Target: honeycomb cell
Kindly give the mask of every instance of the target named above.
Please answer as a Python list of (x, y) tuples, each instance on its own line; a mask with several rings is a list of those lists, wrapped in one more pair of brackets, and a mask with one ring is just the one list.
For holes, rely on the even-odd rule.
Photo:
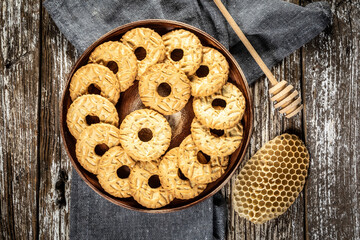
[(306, 148), (301, 140), (296, 135), (284, 134), (275, 138), (267, 143), (247, 162), (237, 178), (236, 185), (240, 184), (242, 188), (235, 187), (234, 195), (239, 197), (234, 197), (235, 209), (240, 215), (255, 223), (263, 223), (284, 213), (295, 200), (305, 183), (309, 161), (309, 155)]

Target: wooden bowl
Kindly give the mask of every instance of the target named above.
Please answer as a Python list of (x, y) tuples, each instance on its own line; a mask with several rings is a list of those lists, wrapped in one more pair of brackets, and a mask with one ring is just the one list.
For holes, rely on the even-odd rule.
[[(243, 73), (236, 61), (224, 46), (215, 39), (205, 32), (187, 24), (179, 22), (167, 20), (144, 20), (127, 24), (119, 27), (109, 32), (100, 38), (89, 47), (79, 58), (68, 77), (66, 85), (61, 102), (61, 132), (66, 150), (75, 169), (82, 178), (93, 190), (106, 199), (113, 203), (126, 208), (143, 212), (158, 213), (172, 212), (192, 206), (210, 197), (220, 190), (229, 180), (243, 159), (251, 136), (253, 125), (253, 109), (251, 96), (247, 82)], [(66, 117), (69, 106), (72, 102), (69, 93), (69, 87), (70, 81), (74, 73), (82, 66), (87, 64), (90, 53), (99, 45), (107, 41), (118, 41), (125, 32), (136, 27), (145, 27), (153, 29), (161, 35), (174, 29), (182, 28), (194, 33), (201, 41), (203, 45), (212, 47), (220, 51), (226, 58), (230, 66), (229, 81), (236, 85), (240, 89), (244, 95), (246, 100), (246, 109), (242, 123), (244, 127), (244, 131), (243, 140), (240, 146), (231, 156), (228, 168), (222, 176), (217, 180), (209, 184), (204, 192), (195, 198), (187, 200), (182, 200), (176, 199), (168, 205), (158, 209), (146, 209), (131, 198), (117, 198), (112, 196), (103, 190), (98, 181), (96, 176), (87, 171), (81, 166), (77, 160), (75, 152), (76, 139), (69, 132), (66, 122)], [(180, 145), (181, 141), (190, 133), (190, 127), (194, 114), (192, 108), (192, 98), (181, 112), (170, 116), (166, 116), (172, 128), (172, 139), (169, 149)], [(135, 84), (122, 94), (116, 106), (119, 116), (121, 122), (130, 112), (144, 107), (139, 97), (138, 90), (138, 83), (136, 80)]]

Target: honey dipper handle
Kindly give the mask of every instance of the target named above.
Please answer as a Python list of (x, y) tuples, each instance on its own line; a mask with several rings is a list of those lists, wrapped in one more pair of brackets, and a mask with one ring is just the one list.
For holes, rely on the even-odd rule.
[(240, 39), (246, 48), (250, 53), (259, 66), (265, 74), (273, 86), (277, 84), (278, 82), (273, 75), (270, 70), (263, 61), (259, 55), (246, 37), (234, 20), (230, 14), (222, 3), (221, 0), (214, 0), (215, 3), (221, 12), (228, 22)]

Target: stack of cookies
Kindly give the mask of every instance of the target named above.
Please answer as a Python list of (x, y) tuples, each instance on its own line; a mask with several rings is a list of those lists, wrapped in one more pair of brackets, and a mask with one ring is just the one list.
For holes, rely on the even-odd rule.
[[(225, 57), (214, 48), (203, 46), (197, 36), (187, 30), (178, 29), (161, 36), (150, 28), (135, 28), (125, 33), (119, 41), (110, 41), (101, 44), (91, 53), (88, 64), (78, 69), (71, 79), (70, 88), (70, 96), (73, 101), (67, 112), (67, 127), (76, 140), (76, 156), (79, 163), (88, 171), (96, 175), (102, 188), (114, 197), (123, 198), (132, 197), (143, 206), (149, 208), (161, 208), (175, 199), (192, 199), (205, 190), (208, 184), (220, 178), (228, 167), (229, 157), (242, 143), (243, 128), (241, 123), (245, 110), (245, 99), (241, 91), (234, 85), (228, 82), (229, 66)], [(186, 137), (178, 147), (169, 149), (172, 136), (171, 128), (164, 115), (172, 115), (182, 110), (189, 101), (193, 95), (193, 108), (195, 116), (191, 125), (191, 134)], [(119, 101), (120, 93), (126, 91), (137, 79), (139, 83), (138, 88), (141, 100), (146, 108), (133, 111), (120, 123), (116, 105)]]

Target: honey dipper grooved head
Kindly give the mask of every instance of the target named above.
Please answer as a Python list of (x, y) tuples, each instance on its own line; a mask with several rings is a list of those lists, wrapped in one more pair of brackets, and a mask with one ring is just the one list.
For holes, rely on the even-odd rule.
[(301, 98), (298, 93), (299, 92), (293, 89), (295, 88), (291, 85), (287, 85), (289, 84), (285, 81), (281, 81), (275, 85), (271, 88), (269, 90), (270, 95), (272, 95), (271, 100), (272, 101), (276, 101), (275, 108), (277, 108), (281, 107), (280, 112), (280, 113), (284, 113), (287, 118), (290, 118), (294, 116), (303, 109), (303, 105), (301, 103)]

